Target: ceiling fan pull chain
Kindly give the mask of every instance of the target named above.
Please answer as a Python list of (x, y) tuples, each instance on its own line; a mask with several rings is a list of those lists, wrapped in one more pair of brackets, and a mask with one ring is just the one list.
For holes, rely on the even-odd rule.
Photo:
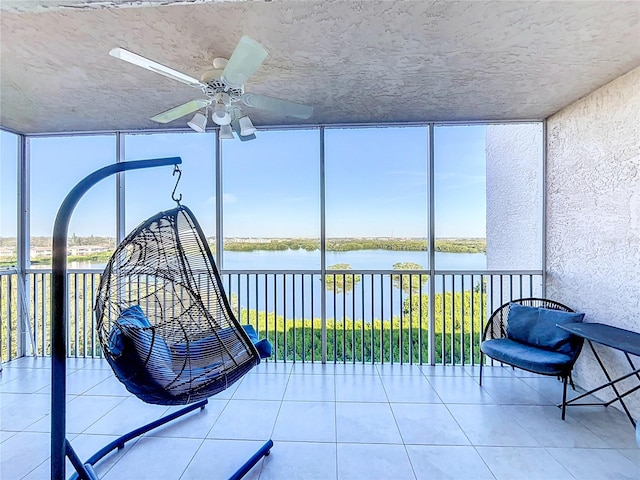
[(176, 165), (178, 164), (174, 165), (174, 169), (172, 174), (174, 177), (177, 173), (178, 177), (175, 184), (172, 194), (172, 198), (177, 204), (179, 206), (182, 199), (182, 194), (180, 194), (177, 198), (175, 194), (179, 183), (181, 178), (182, 172), (178, 165)]

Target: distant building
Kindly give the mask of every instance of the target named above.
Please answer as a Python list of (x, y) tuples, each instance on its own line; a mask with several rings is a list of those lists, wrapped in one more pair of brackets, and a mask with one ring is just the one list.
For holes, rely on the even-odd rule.
[(39, 257), (51, 257), (52, 255), (52, 247), (31, 247), (30, 250), (30, 257), (34, 258)]
[(80, 256), (103, 252), (110, 251), (109, 247), (102, 245), (82, 245), (78, 246), (72, 246), (68, 248), (68, 255), (76, 256)]

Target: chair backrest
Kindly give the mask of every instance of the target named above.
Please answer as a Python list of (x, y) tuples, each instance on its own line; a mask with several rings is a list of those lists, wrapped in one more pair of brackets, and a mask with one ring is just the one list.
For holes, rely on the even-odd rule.
[(525, 298), (512, 300), (502, 305), (492, 313), (488, 320), (483, 333), (482, 341), (494, 338), (504, 338), (508, 335), (506, 333), (507, 327), (509, 310), (512, 303), (528, 306), (544, 308), (570, 312), (575, 312), (570, 307), (555, 301), (547, 299), (530, 297), (532, 298)]
[[(507, 338), (507, 331), (509, 312), (511, 304), (517, 304), (526, 306), (542, 308), (572, 313), (575, 311), (567, 306), (554, 300), (532, 297), (530, 298), (514, 299), (502, 305), (492, 313), (487, 322), (483, 334), (482, 341), (497, 338)], [(582, 348), (583, 342), (583, 338), (575, 340), (575, 350), (572, 354), (572, 360), (571, 365), (576, 360)]]

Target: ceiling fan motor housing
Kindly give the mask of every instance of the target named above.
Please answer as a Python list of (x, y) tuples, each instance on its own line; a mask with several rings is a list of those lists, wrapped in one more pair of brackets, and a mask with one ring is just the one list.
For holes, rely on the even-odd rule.
[(236, 88), (231, 87), (225, 84), (221, 79), (222, 70), (218, 69), (209, 69), (201, 75), (200, 80), (204, 86), (202, 87), (203, 93), (210, 98), (214, 98), (219, 93), (225, 93), (229, 95), (231, 101), (236, 102), (240, 100), (244, 92), (243, 86)]

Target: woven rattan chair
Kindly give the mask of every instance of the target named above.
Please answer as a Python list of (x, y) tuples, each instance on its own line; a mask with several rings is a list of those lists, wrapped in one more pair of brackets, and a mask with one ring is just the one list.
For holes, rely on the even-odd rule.
[[(567, 380), (574, 387), (571, 374), (574, 365), (582, 349), (583, 339), (569, 334), (556, 326), (556, 324), (573, 321), (582, 321), (583, 314), (577, 314), (570, 308), (556, 301), (539, 298), (524, 298), (510, 301), (501, 306), (491, 315), (484, 329), (481, 345), (480, 368), (480, 386), (482, 382), (483, 366), (487, 356), (502, 363), (538, 374), (556, 376), (563, 380), (562, 419), (565, 420)], [(514, 315), (509, 315), (513, 305), (541, 308), (547, 319), (532, 327), (540, 330), (526, 335), (524, 339), (516, 335)], [(566, 312), (573, 315), (554, 314), (547, 311)], [(551, 336), (555, 336), (555, 342), (544, 343)], [(510, 319), (514, 324), (511, 329), (509, 325)]]
[[(174, 209), (159, 213), (143, 222), (122, 241), (106, 266), (97, 291), (95, 308), (98, 336), (104, 356), (118, 378), (128, 390), (146, 403), (165, 405), (190, 405), (181, 410), (126, 434), (91, 457), (88, 463), (92, 465), (115, 447), (122, 448), (124, 442), (197, 408), (204, 408), (207, 398), (224, 390), (236, 382), (264, 358), (271, 356), (271, 343), (266, 339), (259, 340), (254, 326), (240, 324), (230, 306), (217, 268), (202, 229), (189, 209), (181, 205)], [(240, 479), (262, 457), (268, 455), (273, 442), (269, 439), (231, 478)]]
[(142, 223), (123, 240), (106, 266), (97, 292), (96, 311), (98, 333), (105, 357), (119, 379), (129, 391), (147, 403), (166, 405), (189, 404), (218, 393), (233, 384), (271, 352), (271, 346), (267, 340), (258, 341), (254, 327), (240, 324), (233, 313), (223, 289), (222, 282), (203, 232), (188, 207), (180, 206), (172, 210), (161, 212)]

